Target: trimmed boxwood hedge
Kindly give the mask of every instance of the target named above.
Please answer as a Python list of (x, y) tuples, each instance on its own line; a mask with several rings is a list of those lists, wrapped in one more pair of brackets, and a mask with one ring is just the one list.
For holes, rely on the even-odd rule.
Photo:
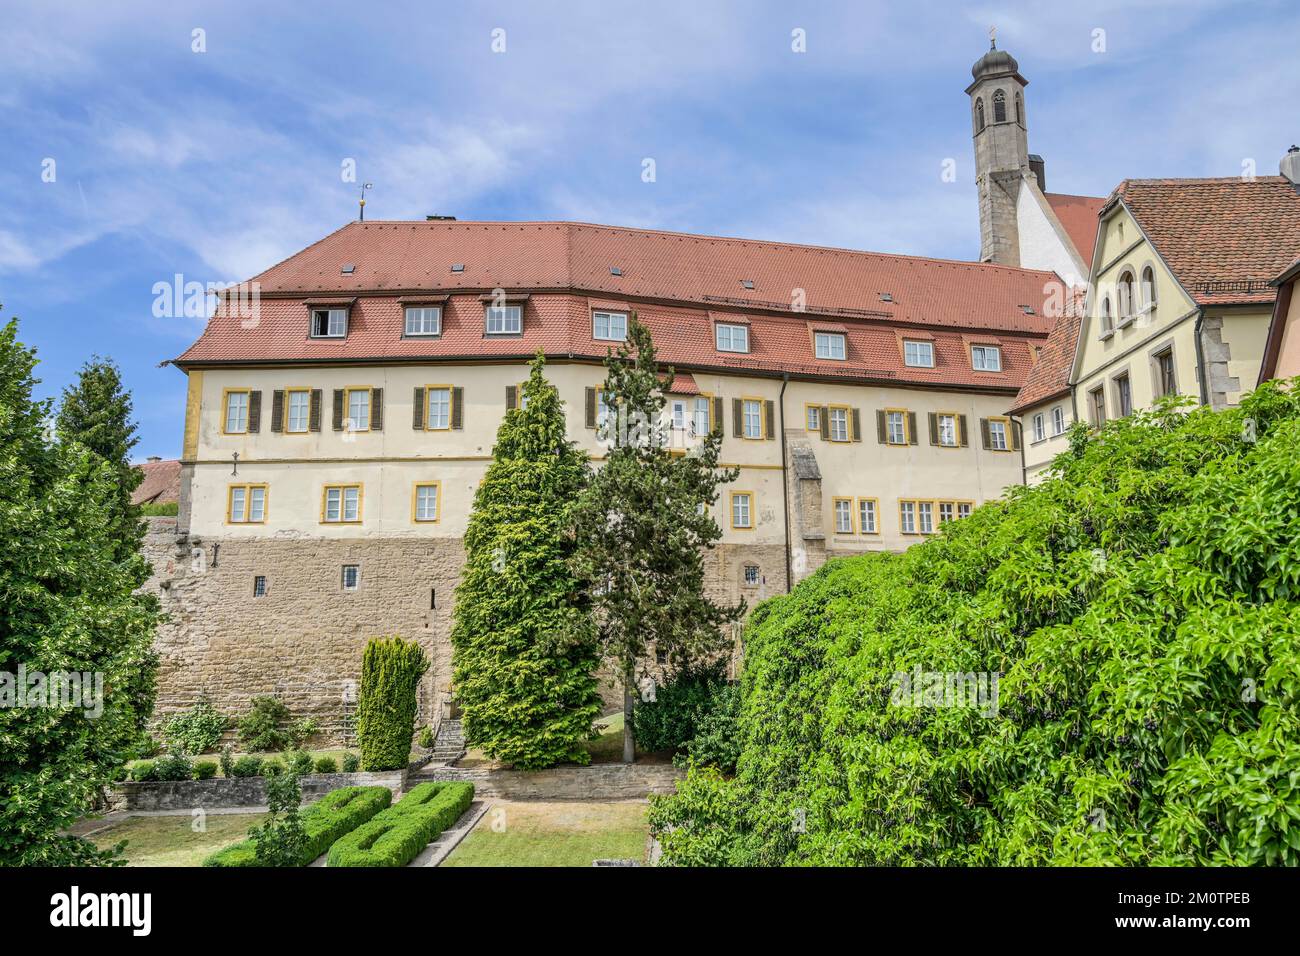
[(327, 864), (332, 867), (393, 867), (406, 865), (468, 809), (475, 793), (473, 784), (462, 782), (420, 783), (397, 803), (365, 824), (340, 839), (330, 849)]
[[(388, 788), (380, 786), (354, 786), (341, 788), (330, 792), (302, 812), (302, 821), (307, 839), (300, 865), (306, 866), (331, 847), (334, 842), (389, 808), (392, 796)], [(244, 840), (214, 853), (205, 859), (203, 866), (222, 867), (256, 867), (254, 843), (250, 840)]]

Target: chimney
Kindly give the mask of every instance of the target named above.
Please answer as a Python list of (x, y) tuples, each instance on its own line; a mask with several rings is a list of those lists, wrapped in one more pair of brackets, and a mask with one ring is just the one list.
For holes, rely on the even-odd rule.
[(1045, 160), (1039, 155), (1031, 153), (1028, 157), (1028, 164), (1037, 181), (1040, 192), (1046, 193), (1045, 174)]
[(1281, 161), (1279, 167), (1280, 174), (1286, 178), (1300, 190), (1300, 146), (1292, 145)]
[(426, 221), (456, 221), (456, 216), (448, 215), (426, 214)]
[(160, 456), (148, 456), (146, 460), (149, 463), (156, 463), (162, 460)]

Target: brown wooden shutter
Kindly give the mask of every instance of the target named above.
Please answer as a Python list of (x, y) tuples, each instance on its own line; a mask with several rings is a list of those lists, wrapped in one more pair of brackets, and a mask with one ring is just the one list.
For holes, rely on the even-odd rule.
[(260, 431), (261, 406), (262, 394), (261, 390), (253, 390), (249, 392), (249, 405), (247, 427), (248, 433), (256, 433)]
[(820, 406), (819, 411), (819, 426), (820, 436), (822, 440), (830, 440), (829, 408), (826, 406)]
[(963, 447), (968, 447), (967, 417), (964, 415), (959, 415), (957, 418), (959, 444)]
[(917, 417), (915, 412), (907, 412), (908, 443), (914, 445), (918, 444), (917, 427)]
[(322, 427), (323, 393), (321, 389), (312, 389), (310, 393), (309, 430), (313, 432), (320, 432)]
[(1010, 446), (1012, 451), (1019, 451), (1021, 444), (1021, 423), (1017, 421), (1012, 421), (1011, 424)]
[(939, 440), (938, 417), (937, 413), (931, 412), (928, 416), (929, 441), (932, 446), (939, 445)]
[(744, 412), (743, 407), (743, 400), (739, 399), (733, 399), (733, 435), (738, 438), (743, 437), (744, 430), (743, 421)]
[(595, 428), (597, 424), (596, 420), (597, 416), (597, 389), (594, 387), (587, 387), (585, 391), (585, 422), (587, 428)]
[(422, 387), (416, 387), (413, 391), (412, 416), (413, 430), (424, 430), (425, 426), (425, 389)]
[(775, 405), (773, 400), (766, 400), (765, 405), (766, 433), (766, 437), (769, 441), (775, 438)]
[(989, 425), (987, 418), (980, 418), (980, 424), (982, 447), (986, 450), (991, 450), (991, 445)]
[(277, 389), (273, 391), (272, 406), (271, 431), (274, 433), (279, 433), (283, 431), (283, 426), (284, 404), (285, 394), (284, 390)]
[(335, 431), (342, 431), (344, 427), (343, 416), (344, 418), (344, 406), (345, 394), (344, 390), (338, 389), (333, 390), (333, 410), (332, 429)]
[(451, 429), (462, 429), (464, 420), (463, 413), (463, 387), (454, 387), (451, 391)]
[(512, 410), (518, 408), (518, 386), (509, 384), (506, 388), (506, 410)]
[(876, 414), (878, 441), (881, 444), (888, 444), (886, 425), (886, 414), (884, 410), (877, 410)]
[(721, 434), (724, 432), (724, 405), (722, 397), (716, 397), (712, 398), (713, 416), (712, 427), (714, 432)]
[(383, 431), (383, 396), (384, 392), (383, 388), (373, 388), (371, 391), (371, 414), (370, 429), (373, 431)]
[(851, 409), (852, 429), (852, 440), (855, 442), (862, 442), (861, 416), (859, 408), (855, 407)]

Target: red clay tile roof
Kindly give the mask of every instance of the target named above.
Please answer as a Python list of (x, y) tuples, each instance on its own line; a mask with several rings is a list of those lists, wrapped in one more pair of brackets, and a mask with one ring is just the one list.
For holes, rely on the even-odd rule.
[(1282, 176), (1267, 176), (1250, 181), (1238, 178), (1125, 180), (1113, 195), (1124, 203), (1191, 297), (1200, 305), (1273, 303), (1277, 290), (1268, 284), (1300, 253), (1300, 192)]
[(143, 481), (132, 494), (132, 504), (155, 503), (160, 504), (177, 502), (179, 498), (181, 463), (177, 460), (163, 460), (142, 463), (135, 466), (144, 473)]
[[(176, 364), (439, 359), (528, 356), (540, 349), (552, 356), (603, 358), (608, 345), (591, 339), (591, 302), (628, 302), (651, 328), (664, 361), (688, 368), (729, 370), (1016, 389), (1029, 369), (1027, 341), (1044, 339), (1052, 324), (1043, 314), (1059, 282), (1053, 273), (983, 264), (570, 223), (353, 222), (256, 277), (261, 297), (256, 322), (218, 312), (197, 343), (176, 360)], [(496, 288), (532, 293), (525, 303), (523, 337), (485, 338), (480, 293)], [(404, 338), (400, 299), (416, 291), (448, 293), (440, 338)], [(346, 340), (309, 339), (305, 302), (321, 295), (355, 295)], [(1010, 335), (1003, 377), (973, 373), (959, 334), (979, 329)], [(939, 338), (935, 370), (905, 369), (898, 354), (894, 331), (907, 326), (954, 332)], [(848, 328), (846, 361), (814, 360), (807, 321), (828, 316)], [(719, 353), (714, 348), (712, 319), (750, 322), (751, 353)], [(464, 263), (463, 272), (450, 272), (452, 263)], [(803, 312), (791, 307), (802, 296)]]
[(1069, 377), (1075, 353), (1082, 317), (1081, 311), (1071, 310), (1060, 317), (1042, 348), (1037, 361), (1031, 369), (1008, 414), (1018, 415), (1034, 406), (1069, 393)]
[(1082, 258), (1085, 269), (1091, 268), (1098, 226), (1098, 214), (1108, 201), (1104, 198), (1051, 193), (1045, 193), (1044, 196)]

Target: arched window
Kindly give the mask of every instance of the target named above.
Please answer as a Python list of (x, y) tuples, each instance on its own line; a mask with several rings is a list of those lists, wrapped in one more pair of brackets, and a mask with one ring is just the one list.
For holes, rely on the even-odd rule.
[(1003, 90), (996, 90), (993, 96), (993, 110), (995, 123), (1004, 123), (1007, 119), (1006, 98)]
[(975, 105), (975, 117), (976, 133), (982, 132), (985, 127), (985, 119), (984, 106), (981, 98), (977, 98)]
[(1143, 269), (1141, 283), (1142, 301), (1144, 310), (1154, 313), (1157, 303), (1157, 294), (1152, 266), (1147, 266)]
[(1019, 124), (1023, 124), (1022, 106), (1022, 101), (1020, 93), (1015, 93), (1015, 100), (1016, 122)]
[(1113, 322), (1111, 308), (1111, 304), (1109, 296), (1104, 296), (1101, 303), (1100, 315), (1103, 334), (1113, 331)]
[(1135, 303), (1134, 276), (1131, 271), (1125, 270), (1120, 276), (1117, 285), (1117, 291), (1119, 322), (1121, 326), (1126, 325), (1134, 319)]

